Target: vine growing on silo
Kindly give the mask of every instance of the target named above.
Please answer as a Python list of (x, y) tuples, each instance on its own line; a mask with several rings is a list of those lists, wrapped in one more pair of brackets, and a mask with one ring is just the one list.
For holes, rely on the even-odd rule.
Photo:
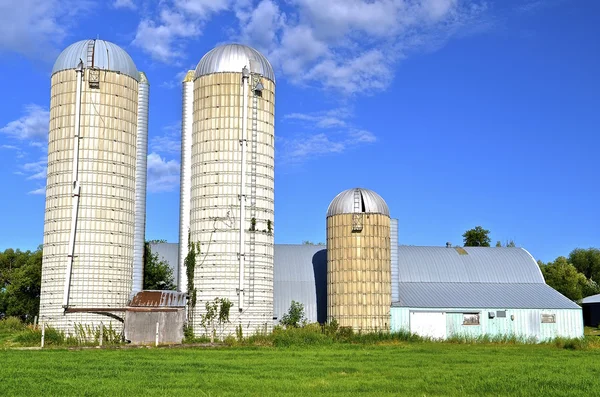
[(186, 267), (188, 302), (188, 311), (187, 332), (193, 336), (193, 323), (194, 309), (196, 305), (196, 289), (194, 285), (194, 276), (196, 263), (197, 247), (199, 252), (199, 243), (198, 248), (191, 240), (191, 233), (188, 231), (188, 253), (184, 261), (185, 269)]

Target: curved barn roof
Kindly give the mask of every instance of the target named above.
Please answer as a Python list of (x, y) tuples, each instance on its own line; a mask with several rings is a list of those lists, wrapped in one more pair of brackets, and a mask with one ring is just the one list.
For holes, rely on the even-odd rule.
[(199, 62), (195, 71), (195, 78), (214, 73), (231, 72), (236, 72), (240, 73), (245, 65), (251, 72), (260, 74), (271, 81), (275, 82), (275, 75), (272, 67), (267, 58), (258, 51), (251, 47), (240, 44), (227, 44), (216, 47), (204, 55)]
[(382, 197), (372, 190), (361, 188), (352, 188), (344, 191), (340, 193), (333, 199), (328, 208), (327, 217), (340, 214), (365, 213), (370, 213), (381, 214), (389, 216), (389, 209)]
[(488, 247), (433, 247), (399, 246), (399, 282), (430, 282), (497, 283), (545, 283), (544, 279), (537, 263), (531, 255), (524, 248)]
[(58, 57), (53, 67), (52, 74), (56, 73), (63, 70), (76, 69), (80, 61), (83, 61), (85, 68), (95, 68), (122, 73), (131, 77), (138, 81), (140, 80), (140, 76), (136, 66), (132, 59), (127, 52), (115, 44), (104, 40), (94, 40), (92, 39), (79, 41), (68, 46)]
[(306, 317), (310, 322), (324, 322), (326, 318), (326, 296), (327, 260), (326, 247), (317, 245), (294, 245), (276, 244), (274, 252), (274, 304), (274, 317), (280, 319), (288, 310), (292, 300), (303, 303)]

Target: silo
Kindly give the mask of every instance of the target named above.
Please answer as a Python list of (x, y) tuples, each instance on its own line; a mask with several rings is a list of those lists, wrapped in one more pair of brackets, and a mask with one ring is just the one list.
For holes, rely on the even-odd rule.
[[(200, 60), (194, 73), (193, 114), (189, 168), (190, 176), (190, 237), (192, 242), (199, 246), (194, 273), (194, 283), (197, 299), (192, 321), (194, 332), (199, 335), (205, 332), (200, 325), (201, 316), (205, 310), (205, 303), (218, 297), (231, 300), (230, 322), (218, 336), (232, 335), (240, 324), (245, 335), (271, 328), (272, 322), (273, 300), (274, 156), (274, 115), (275, 79), (272, 67), (264, 56), (249, 46), (230, 44), (214, 48)], [(189, 125), (184, 125), (182, 131), (189, 131)], [(186, 270), (180, 262), (182, 275)], [(184, 91), (184, 103), (187, 92), (187, 87)], [(188, 192), (182, 192), (182, 200)], [(182, 168), (182, 174), (189, 172)]]
[(390, 222), (389, 210), (384, 200), (375, 192), (360, 188), (353, 188), (345, 191), (337, 195), (330, 204), (327, 214), (327, 292), (328, 304), (327, 317), (328, 321), (335, 319), (340, 326), (351, 327), (356, 331), (370, 332), (390, 329), (391, 287), (391, 265)]
[[(101, 40), (84, 40), (71, 45), (59, 55), (52, 70), (48, 151), (48, 160), (40, 312), (40, 321), (69, 332), (73, 332), (73, 324), (80, 323), (94, 325), (111, 321), (109, 317), (91, 313), (105, 312), (125, 307), (134, 288), (141, 288), (141, 255), (134, 264), (134, 244), (137, 252), (142, 253), (145, 216), (145, 170), (138, 169), (145, 166), (147, 135), (148, 84), (126, 52), (114, 44)], [(135, 267), (137, 287), (132, 284)]]

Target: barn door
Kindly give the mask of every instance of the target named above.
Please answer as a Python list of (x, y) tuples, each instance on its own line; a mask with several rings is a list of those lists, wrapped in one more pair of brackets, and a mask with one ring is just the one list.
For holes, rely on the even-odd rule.
[(410, 332), (425, 337), (429, 337), (435, 339), (446, 339), (446, 314), (442, 312), (410, 312)]

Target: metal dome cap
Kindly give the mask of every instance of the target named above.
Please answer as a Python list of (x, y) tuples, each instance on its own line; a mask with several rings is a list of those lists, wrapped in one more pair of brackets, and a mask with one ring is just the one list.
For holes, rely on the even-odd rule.
[(382, 214), (390, 217), (389, 209), (383, 198), (376, 193), (374, 191), (362, 188), (352, 188), (344, 191), (340, 193), (333, 199), (328, 208), (327, 217), (341, 214), (364, 213)]
[(84, 64), (84, 68), (94, 68), (121, 73), (131, 77), (138, 81), (140, 80), (140, 76), (136, 66), (132, 59), (127, 52), (115, 44), (104, 40), (96, 40), (92, 39), (79, 41), (68, 46), (58, 57), (52, 69), (52, 74), (65, 70), (76, 69), (81, 59)]
[(244, 66), (248, 67), (252, 73), (257, 73), (270, 80), (275, 83), (275, 75), (272, 67), (268, 60), (259, 52), (253, 48), (240, 44), (226, 44), (217, 47), (205, 54), (199, 62), (195, 70), (195, 78), (215, 73), (233, 72), (241, 73)]

